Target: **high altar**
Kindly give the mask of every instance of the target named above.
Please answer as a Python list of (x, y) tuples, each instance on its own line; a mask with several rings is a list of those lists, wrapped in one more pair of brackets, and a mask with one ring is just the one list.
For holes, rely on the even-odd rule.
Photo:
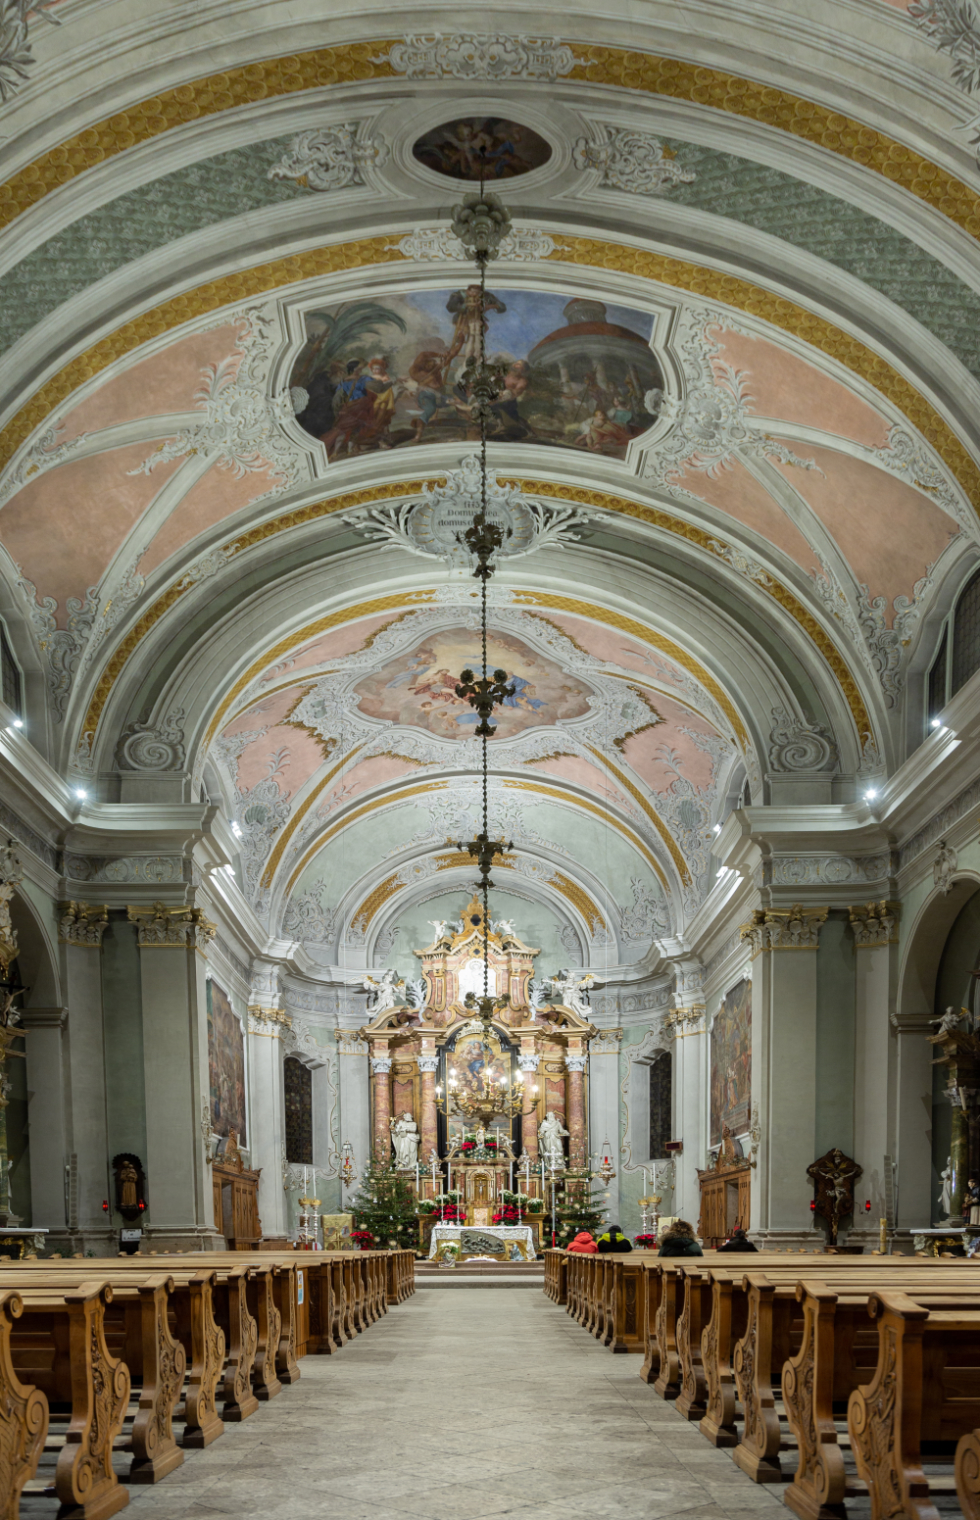
[[(419, 1130), (419, 1196), (432, 1197), (445, 1186), (438, 1169), (447, 1166), (446, 1182), (460, 1191), (467, 1224), (489, 1225), (505, 1189), (521, 1190), (533, 1198), (544, 1198), (538, 1142), (538, 1126), (551, 1112), (568, 1133), (566, 1165), (571, 1175), (588, 1167), (587, 1074), (589, 1042), (598, 1031), (579, 1011), (558, 1002), (532, 1007), (527, 993), (539, 950), (526, 945), (505, 923), (487, 931), (490, 995), (508, 998), (485, 1037), (483, 1026), (463, 1005), (467, 993), (483, 994), (484, 917), (481, 901), (474, 896), (455, 925), (438, 923), (435, 942), (413, 953), (420, 959), (426, 994), (420, 1007), (386, 1006), (360, 1032), (370, 1051), (373, 1145), (378, 1156), (391, 1156), (391, 1124), (394, 1117), (410, 1113)], [(520, 1094), (495, 1115), (487, 1094)]]

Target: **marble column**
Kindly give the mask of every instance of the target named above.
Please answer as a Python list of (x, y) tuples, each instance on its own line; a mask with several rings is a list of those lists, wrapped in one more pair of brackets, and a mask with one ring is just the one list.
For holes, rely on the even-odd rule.
[(434, 1150), (438, 1152), (438, 1138), (437, 1115), (435, 1092), (435, 1076), (438, 1066), (438, 1055), (425, 1053), (418, 1056), (417, 1064), (420, 1075), (420, 1151), (419, 1160), (423, 1171), (429, 1164), (430, 1153)]
[(587, 1162), (587, 1134), (585, 1108), (585, 1073), (588, 1057), (582, 1054), (568, 1054), (566, 1058), (567, 1084), (567, 1125), (569, 1132), (569, 1164), (571, 1168), (583, 1168)]
[(390, 1077), (393, 1061), (386, 1055), (378, 1056), (371, 1054), (371, 1069), (373, 1081), (373, 1141), (376, 1160), (384, 1162), (390, 1159), (392, 1154), (390, 1125), (391, 1115), (391, 1100)]
[(62, 1163), (74, 1161), (74, 1186), (70, 1188), (69, 1229), (76, 1229), (84, 1236), (77, 1246), (94, 1249), (96, 1237), (103, 1243), (97, 1249), (110, 1251), (109, 1239), (112, 1232), (101, 1203), (111, 1199), (110, 1162), (108, 1148), (101, 953), (103, 936), (109, 920), (106, 906), (72, 902), (62, 905), (59, 927), (65, 1001), (69, 1010), (63, 1045), (67, 1147)]
[(521, 1121), (522, 1153), (526, 1153), (533, 1163), (538, 1159), (536, 1110), (537, 1098), (532, 1090), (536, 1085), (535, 1078), (539, 1068), (540, 1058), (536, 1053), (523, 1053), (518, 1054), (518, 1065), (524, 1076), (523, 1089), (524, 1087)]
[(137, 924), (140, 961), (146, 1125), (148, 1208), (144, 1227), (154, 1246), (174, 1250), (221, 1250), (225, 1240), (215, 1221), (211, 1173), (206, 1163), (201, 1124), (209, 1093), (207, 1025), (207, 948), (216, 930), (199, 908), (153, 906), (128, 908), (129, 919)]

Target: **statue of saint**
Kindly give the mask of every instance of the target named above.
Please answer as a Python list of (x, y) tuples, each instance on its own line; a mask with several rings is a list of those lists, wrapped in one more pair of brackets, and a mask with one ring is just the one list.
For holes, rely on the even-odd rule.
[(539, 1154), (549, 1167), (553, 1166), (557, 1169), (565, 1169), (565, 1159), (562, 1139), (569, 1136), (569, 1131), (565, 1129), (553, 1111), (549, 1110), (545, 1118), (538, 1127), (538, 1142)]
[(138, 1206), (138, 1173), (130, 1161), (124, 1161), (118, 1170), (119, 1200), (119, 1205), (122, 1210), (130, 1209), (135, 1210)]
[(942, 1185), (941, 1190), (940, 1205), (943, 1215), (943, 1220), (951, 1219), (952, 1201), (952, 1170), (951, 1157), (948, 1157), (946, 1166), (940, 1173)]
[(390, 1120), (390, 1127), (392, 1142), (394, 1148), (396, 1169), (402, 1171), (414, 1170), (418, 1161), (420, 1138), (418, 1128), (410, 1112), (405, 1111), (399, 1118)]

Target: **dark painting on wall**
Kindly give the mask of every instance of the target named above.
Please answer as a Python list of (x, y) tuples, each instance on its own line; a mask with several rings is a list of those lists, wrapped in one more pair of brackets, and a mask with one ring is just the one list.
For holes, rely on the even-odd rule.
[(723, 1126), (727, 1125), (733, 1135), (744, 1133), (749, 1129), (751, 1092), (751, 981), (743, 978), (726, 995), (712, 1026), (710, 1041), (711, 1063), (710, 1096), (710, 1144), (721, 1143)]
[(208, 1039), (211, 1121), (213, 1131), (222, 1138), (236, 1132), (239, 1145), (247, 1146), (244, 1035), (242, 1025), (234, 1013), (228, 996), (216, 982), (210, 980), (207, 985)]
[(531, 129), (508, 119), (492, 117), (475, 117), (461, 119), (432, 128), (413, 144), (413, 157), (426, 167), (454, 179), (478, 183), (482, 175), (486, 183), (527, 173), (545, 164), (551, 158), (551, 148), (545, 139)]

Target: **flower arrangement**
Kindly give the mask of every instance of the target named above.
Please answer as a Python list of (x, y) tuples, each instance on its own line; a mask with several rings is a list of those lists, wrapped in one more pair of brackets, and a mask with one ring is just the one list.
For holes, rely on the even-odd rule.
[(516, 1205), (505, 1203), (500, 1211), (491, 1216), (493, 1224), (513, 1225), (517, 1225), (521, 1222), (520, 1211)]
[(440, 1208), (439, 1213), (439, 1222), (446, 1223), (457, 1223), (461, 1224), (465, 1222), (465, 1211), (458, 1204), (448, 1203)]
[(524, 1211), (527, 1211), (529, 1200), (528, 1195), (518, 1192), (513, 1192), (507, 1189), (503, 1189), (501, 1193), (501, 1198), (504, 1205), (511, 1205)]
[(350, 1238), (360, 1250), (370, 1250), (374, 1248), (375, 1240), (371, 1231), (364, 1229), (355, 1229), (351, 1231)]
[(420, 1198), (417, 1204), (417, 1213), (421, 1216), (427, 1217), (436, 1212), (437, 1212), (437, 1205), (434, 1200), (425, 1198)]
[(635, 1238), (635, 1242), (636, 1246), (642, 1249), (651, 1249), (655, 1248), (657, 1243), (655, 1235), (647, 1233), (640, 1233)]
[(475, 1150), (476, 1148), (476, 1143), (475, 1139), (467, 1137), (461, 1144), (461, 1153), (466, 1154)]

